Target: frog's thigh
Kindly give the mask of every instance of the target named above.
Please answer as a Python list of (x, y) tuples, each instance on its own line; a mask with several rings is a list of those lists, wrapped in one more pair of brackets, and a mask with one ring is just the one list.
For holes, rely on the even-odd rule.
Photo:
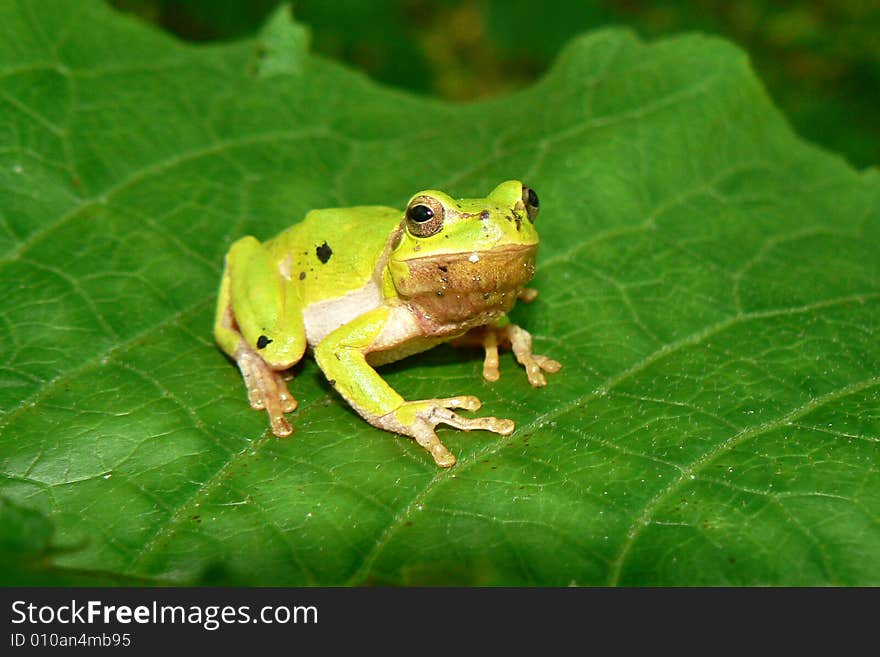
[(227, 355), (234, 358), (242, 338), (241, 334), (234, 328), (235, 324), (232, 316), (231, 297), (230, 289), (231, 285), (228, 267), (223, 273), (215, 316), (214, 327), (214, 334), (216, 342)]
[(268, 250), (255, 238), (248, 236), (234, 243), (227, 256), (227, 270), (230, 278), (229, 295), (233, 316), (240, 332), (248, 346), (255, 350), (272, 369), (286, 369), (301, 359), (306, 348), (306, 337), (302, 318), (301, 305), (295, 286), (288, 284)]

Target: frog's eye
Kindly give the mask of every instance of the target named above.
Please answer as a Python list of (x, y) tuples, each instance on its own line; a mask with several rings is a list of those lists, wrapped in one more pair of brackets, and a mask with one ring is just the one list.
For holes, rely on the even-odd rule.
[(539, 199), (534, 190), (526, 186), (523, 186), (522, 191), (522, 200), (527, 212), (529, 218), (533, 223), (538, 213), (540, 204)]
[(406, 211), (406, 221), (409, 232), (416, 237), (429, 237), (440, 231), (443, 225), (444, 213), (444, 206), (438, 200), (428, 196), (417, 197), (411, 201)]

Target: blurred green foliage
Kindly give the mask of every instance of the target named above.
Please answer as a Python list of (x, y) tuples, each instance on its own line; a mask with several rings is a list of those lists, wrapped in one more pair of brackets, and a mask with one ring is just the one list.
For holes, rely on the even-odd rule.
[[(858, 168), (879, 163), (880, 155), (880, 0), (831, 0), (822, 3), (758, 0), (727, 2), (719, 0), (603, 0), (591, 2), (572, 0), (337, 0), (293, 0), (296, 17), (311, 27), (316, 51), (351, 63), (382, 82), (459, 101), (488, 96), (523, 86), (539, 76), (566, 41), (576, 34), (609, 24), (626, 25), (648, 39), (693, 30), (722, 35), (747, 49), (762, 80), (801, 136), (844, 155)], [(133, 12), (189, 40), (231, 39), (255, 31), (279, 0), (111, 0), (116, 7)]]

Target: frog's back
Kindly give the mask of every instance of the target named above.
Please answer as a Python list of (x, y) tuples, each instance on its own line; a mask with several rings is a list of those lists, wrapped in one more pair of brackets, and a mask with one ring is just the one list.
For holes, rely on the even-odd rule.
[(322, 300), (338, 297), (361, 288), (370, 280), (377, 262), (391, 234), (401, 220), (401, 210), (380, 206), (360, 206), (358, 207), (321, 209), (309, 212), (303, 221), (290, 227), (266, 244), (283, 268), (289, 271), (291, 281), (300, 284), (303, 304), (307, 305)]

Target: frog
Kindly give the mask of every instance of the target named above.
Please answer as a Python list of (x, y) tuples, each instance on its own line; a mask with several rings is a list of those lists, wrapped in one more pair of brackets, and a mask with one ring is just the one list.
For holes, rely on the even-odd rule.
[(370, 205), (312, 210), (301, 220), (265, 242), (249, 235), (234, 241), (226, 255), (215, 314), (214, 337), (221, 350), (238, 364), (252, 409), (266, 410), (273, 435), (283, 438), (294, 432), (287, 415), (299, 405), (288, 389), (292, 367), (310, 353), (333, 389), (368, 423), (383, 430), (413, 438), (444, 469), (455, 464), (456, 458), (437, 436), (436, 427), (441, 424), (465, 431), (483, 430), (507, 437), (515, 431), (514, 421), (493, 416), (466, 417), (454, 411), (478, 411), (482, 402), (473, 394), (417, 400), (406, 400), (380, 376), (376, 368), (446, 343), (456, 347), (476, 347), (484, 350), (482, 377), (490, 382), (499, 380), (499, 349), (510, 348), (534, 388), (546, 386), (546, 375), (560, 371), (560, 362), (532, 352), (532, 334), (511, 321), (508, 314), (518, 299), (529, 303), (538, 293), (527, 285), (534, 275), (539, 236), (535, 226), (540, 204), (537, 192), (516, 179), (500, 183), (484, 198), (454, 198), (441, 190), (427, 189), (412, 195), (404, 210)]

